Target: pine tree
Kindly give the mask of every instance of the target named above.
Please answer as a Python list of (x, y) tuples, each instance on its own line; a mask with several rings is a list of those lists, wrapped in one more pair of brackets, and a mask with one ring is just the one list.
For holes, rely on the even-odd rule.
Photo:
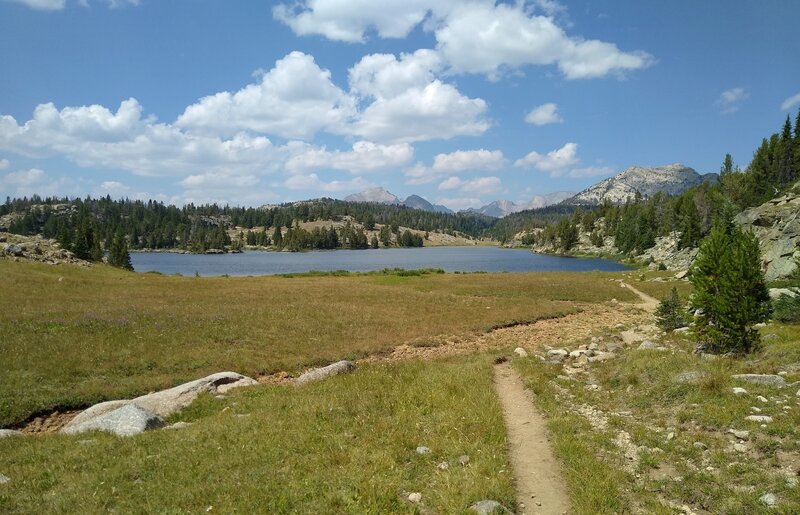
[(657, 321), (657, 325), (662, 329), (669, 332), (687, 325), (686, 321), (686, 317), (680, 305), (680, 300), (677, 290), (674, 286), (669, 295), (662, 299), (655, 313)]
[(109, 252), (109, 264), (128, 270), (133, 270), (127, 243), (122, 235), (119, 231), (114, 237)]
[(695, 292), (691, 300), (692, 308), (700, 310), (697, 318), (695, 331), (702, 342), (707, 343), (717, 352), (730, 352), (747, 353), (757, 349), (759, 344), (759, 334), (753, 325), (766, 320), (770, 313), (769, 296), (764, 275), (761, 269), (759, 244), (753, 233), (743, 233), (739, 227), (717, 223), (708, 237), (701, 245), (699, 253), (691, 272), (691, 279)]

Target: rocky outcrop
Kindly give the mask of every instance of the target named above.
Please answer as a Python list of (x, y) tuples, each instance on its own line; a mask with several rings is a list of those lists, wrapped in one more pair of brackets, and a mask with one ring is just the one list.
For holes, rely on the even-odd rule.
[(119, 433), (109, 428), (120, 423), (126, 432), (129, 427), (140, 427), (142, 431), (153, 428), (155, 423), (149, 418), (141, 416), (129, 410), (109, 418), (114, 413), (123, 408), (133, 406), (155, 417), (165, 418), (187, 407), (202, 393), (225, 393), (235, 388), (259, 384), (256, 380), (233, 372), (221, 372), (165, 390), (141, 396), (131, 400), (116, 400), (99, 403), (80, 413), (63, 428), (62, 432), (69, 434), (96, 429)]
[(354, 370), (356, 366), (353, 362), (349, 361), (343, 360), (324, 367), (318, 368), (307, 372), (298, 377), (295, 381), (295, 384), (301, 385), (321, 380), (334, 375), (348, 373)]
[(637, 192), (644, 197), (649, 197), (659, 192), (671, 195), (677, 195), (692, 187), (707, 181), (716, 182), (717, 178), (716, 174), (700, 175), (694, 170), (681, 164), (673, 164), (659, 167), (645, 167), (633, 166), (614, 176), (598, 183), (586, 189), (574, 196), (564, 201), (564, 204), (579, 205), (599, 205), (606, 201), (620, 204), (635, 197)]
[(795, 258), (800, 256), (800, 194), (792, 193), (773, 199), (759, 206), (748, 209), (736, 216), (735, 222), (746, 230), (753, 230), (760, 242), (763, 267), (768, 281), (786, 278), (794, 272), (796, 265)]
[(148, 430), (159, 428), (165, 425), (163, 418), (134, 404), (129, 403), (77, 424), (71, 423), (61, 431), (66, 434), (76, 434), (94, 430), (107, 432), (124, 437), (132, 436)]
[(10, 259), (18, 261), (31, 261), (55, 265), (60, 264), (74, 264), (87, 267), (92, 266), (90, 262), (78, 258), (71, 252), (62, 248), (55, 240), (44, 238), (40, 236), (24, 236), (8, 233), (0, 233), (0, 259)]

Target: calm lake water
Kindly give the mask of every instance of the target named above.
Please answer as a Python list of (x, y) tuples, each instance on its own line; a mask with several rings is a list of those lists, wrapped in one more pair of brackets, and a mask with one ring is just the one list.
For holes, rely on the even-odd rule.
[(320, 251), (299, 253), (252, 251), (235, 254), (206, 255), (164, 253), (131, 253), (131, 260), (136, 272), (156, 271), (166, 274), (217, 276), (227, 274), (233, 276), (296, 273), (314, 270), (321, 271), (348, 270), (356, 273), (393, 268), (415, 269), (424, 268), (440, 268), (446, 271), (476, 272), (587, 271), (620, 271), (628, 268), (615, 262), (598, 259), (582, 259), (541, 255), (520, 249), (505, 249), (493, 247), (431, 247), (425, 248)]

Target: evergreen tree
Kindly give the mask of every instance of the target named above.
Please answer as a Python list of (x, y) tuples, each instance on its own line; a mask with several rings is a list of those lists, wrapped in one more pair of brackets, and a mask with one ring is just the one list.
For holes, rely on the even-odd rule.
[(754, 325), (767, 319), (770, 313), (769, 296), (764, 275), (761, 267), (758, 241), (752, 233), (743, 233), (739, 227), (717, 223), (708, 238), (701, 244), (700, 251), (691, 272), (691, 279), (695, 292), (691, 300), (692, 308), (700, 310), (695, 330), (701, 341), (710, 345), (713, 351), (747, 353), (759, 348), (759, 334)]
[(662, 299), (655, 313), (658, 326), (665, 331), (669, 332), (687, 325), (686, 319), (686, 315), (681, 307), (677, 290), (674, 286), (669, 295)]
[(118, 232), (114, 237), (109, 252), (109, 263), (113, 266), (122, 268), (128, 270), (133, 270), (127, 243), (121, 232)]
[(281, 227), (280, 225), (277, 225), (274, 231), (273, 235), (272, 240), (275, 246), (280, 249), (283, 247), (283, 237)]

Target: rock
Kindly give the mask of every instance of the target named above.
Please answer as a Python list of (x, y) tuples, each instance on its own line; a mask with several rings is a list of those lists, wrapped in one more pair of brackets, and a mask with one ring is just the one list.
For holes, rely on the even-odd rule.
[(766, 493), (760, 497), (759, 500), (762, 503), (767, 506), (772, 507), (776, 505), (778, 501), (776, 496), (774, 494), (770, 493)]
[(599, 349), (599, 345), (595, 342), (593, 342), (588, 346), (588, 350), (596, 351)]
[(428, 447), (422, 446), (420, 446), (416, 448), (416, 453), (421, 455), (425, 454), (429, 454), (431, 451)]
[(68, 428), (80, 426), (94, 419), (127, 405), (132, 404), (163, 418), (167, 417), (190, 405), (201, 393), (223, 393), (235, 388), (259, 384), (254, 379), (232, 372), (221, 372), (168, 389), (138, 397), (132, 400), (123, 400), (109, 401), (97, 404), (82, 412), (68, 423), (62, 431), (67, 432)]
[(762, 423), (770, 423), (774, 420), (771, 416), (761, 415), (750, 415), (745, 417), (745, 420)]
[(12, 245), (8, 245), (5, 249), (6, 254), (16, 257), (21, 257), (25, 254), (22, 246), (13, 244)]
[(735, 380), (745, 381), (750, 383), (781, 388), (786, 386), (786, 381), (782, 376), (769, 374), (736, 374), (731, 376)]
[(693, 447), (700, 450), (707, 450), (708, 448), (708, 446), (702, 442), (698, 441), (693, 443)]
[(678, 334), (682, 334), (687, 333), (691, 330), (690, 329), (689, 327), (681, 327), (673, 330), (673, 333)]
[(0, 429), (0, 439), (9, 437), (13, 437), (24, 436), (22, 435), (24, 434), (19, 431), (6, 429)]
[(747, 447), (743, 444), (739, 443), (734, 443), (733, 447), (736, 452), (744, 453), (748, 451)]
[(706, 375), (702, 372), (698, 371), (688, 371), (677, 374), (674, 378), (674, 382), (681, 384), (697, 384)]
[(449, 463), (447, 462), (440, 462), (437, 466), (438, 469), (443, 471), (449, 469)]
[(491, 515), (509, 513), (507, 509), (503, 507), (500, 503), (494, 500), (482, 500), (475, 503), (469, 507), (469, 511), (475, 512), (480, 515)]
[(588, 351), (584, 349), (579, 349), (573, 351), (569, 353), (569, 357), (572, 358), (578, 358), (583, 355), (587, 353)]
[(763, 403), (768, 403), (768, 399), (760, 395), (756, 397), (757, 400)]
[(666, 440), (669, 441), (673, 440), (675, 437), (675, 433), (673, 432), (669, 432), (666, 437)]
[(343, 360), (327, 366), (312, 370), (303, 374), (294, 381), (296, 385), (301, 385), (317, 381), (336, 375), (352, 372), (356, 367), (355, 363), (345, 360)]
[(792, 298), (797, 297), (798, 293), (792, 289), (786, 288), (770, 288), (769, 293), (771, 300), (776, 300), (783, 296), (787, 296)]
[(737, 438), (740, 439), (745, 440), (749, 438), (749, 431), (745, 430), (740, 430), (730, 429), (728, 432), (733, 435)]
[(413, 492), (408, 495), (408, 501), (412, 503), (417, 503), (421, 502), (422, 498), (422, 494), (419, 492)]
[(605, 361), (616, 357), (614, 353), (610, 352), (599, 352), (592, 356), (587, 359), (591, 363)]
[(636, 343), (643, 342), (646, 338), (645, 336), (636, 332), (632, 330), (622, 331), (620, 334), (621, 339), (625, 344), (630, 345)]
[(681, 279), (685, 278), (688, 274), (688, 270), (682, 270), (675, 274), (675, 278), (680, 280)]
[(528, 353), (523, 349), (524, 348), (518, 347), (513, 350), (514, 354), (521, 358), (528, 357)]
[(659, 346), (655, 343), (649, 340), (645, 340), (638, 346), (638, 350), (654, 350), (658, 348)]
[(761, 413), (761, 408), (754, 406), (753, 406), (750, 408), (752, 412), (757, 413)]
[[(5, 484), (10, 482), (10, 478), (1, 473), (0, 474), (0, 484)], [(490, 511), (489, 513), (491, 513)]]
[(136, 405), (131, 403), (114, 410), (106, 412), (101, 415), (76, 425), (71, 424), (61, 430), (65, 434), (75, 434), (93, 430), (105, 431), (123, 437), (132, 436), (150, 430), (165, 426), (163, 418)]
[(734, 217), (734, 222), (746, 230), (752, 230), (759, 240), (763, 266), (767, 281), (771, 281), (788, 277), (795, 269), (794, 256), (800, 246), (800, 197), (796, 194), (789, 194), (771, 200), (761, 205), (746, 210)]
[(552, 349), (547, 351), (547, 357), (551, 360), (560, 362), (564, 360), (570, 353), (565, 349)]
[(733, 386), (732, 391), (735, 395), (744, 395), (748, 394), (748, 391), (746, 389), (739, 387), (734, 387)]
[(189, 427), (193, 424), (188, 422), (182, 421), (171, 424), (171, 425), (164, 427), (164, 429), (171, 430), (178, 429), (182, 429), (188, 427)]
[(459, 463), (463, 466), (467, 466), (470, 462), (470, 457), (467, 455), (461, 455), (458, 459)]

